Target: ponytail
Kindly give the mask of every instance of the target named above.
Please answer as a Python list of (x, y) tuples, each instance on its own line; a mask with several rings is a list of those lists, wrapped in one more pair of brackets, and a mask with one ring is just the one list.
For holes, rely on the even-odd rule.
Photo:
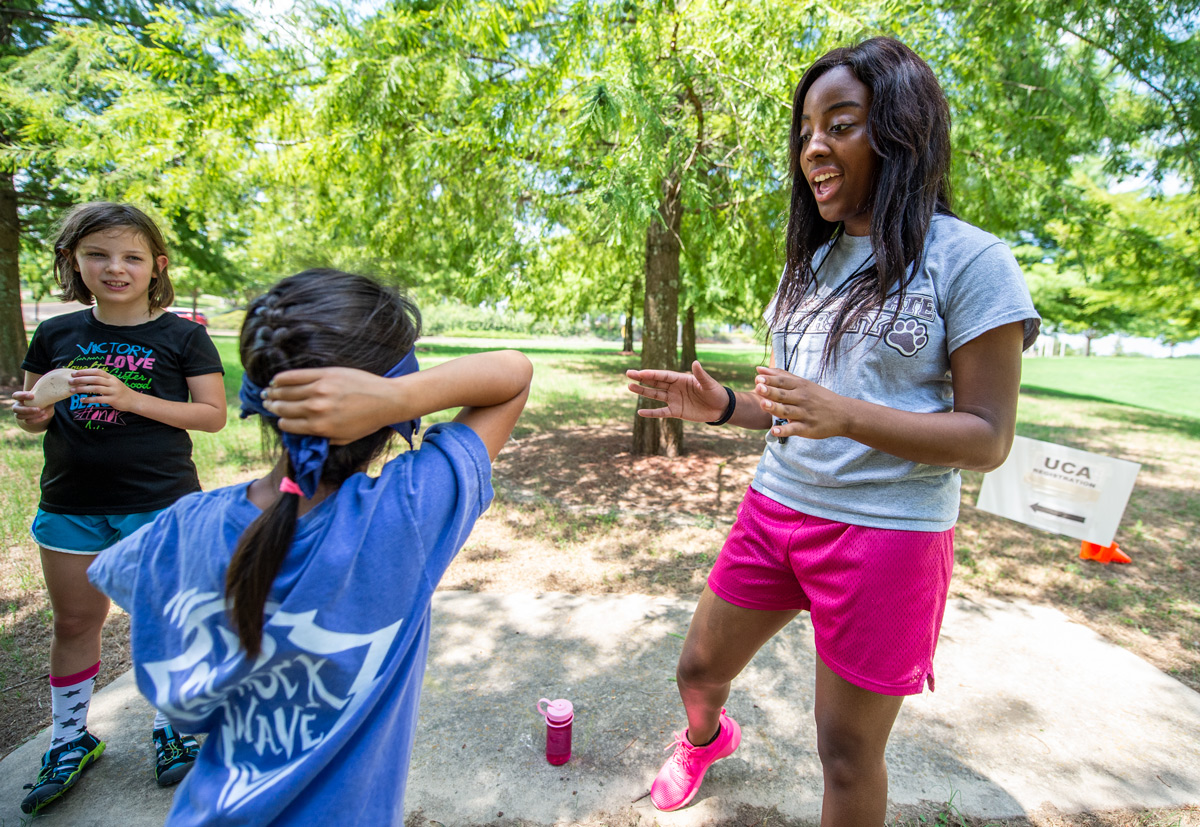
[[(240, 641), (250, 658), (256, 657), (260, 653), (266, 600), (294, 537), (300, 497), (294, 493), (283, 493), (252, 523), (241, 536), (227, 569), (225, 586), (231, 619)], [(290, 459), (285, 459), (285, 474), (291, 476)]]

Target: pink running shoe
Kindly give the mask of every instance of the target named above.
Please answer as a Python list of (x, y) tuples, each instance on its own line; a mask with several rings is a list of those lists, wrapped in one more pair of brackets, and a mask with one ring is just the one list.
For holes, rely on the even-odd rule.
[(686, 806), (698, 792), (707, 769), (716, 761), (729, 756), (739, 747), (741, 738), (740, 727), (723, 709), (719, 718), (720, 733), (714, 742), (704, 747), (694, 746), (688, 741), (686, 731), (675, 734), (674, 753), (663, 766), (651, 786), (651, 800), (660, 811), (672, 811)]

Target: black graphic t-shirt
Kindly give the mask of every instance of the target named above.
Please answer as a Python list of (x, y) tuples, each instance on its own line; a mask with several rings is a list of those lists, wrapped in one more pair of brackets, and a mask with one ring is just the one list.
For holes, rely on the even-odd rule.
[[(169, 505), (184, 495), (201, 489), (191, 456), (192, 443), (186, 430), (100, 404), (82, 404), (80, 394), (58, 402), (43, 443), (45, 463), (41, 479), (41, 508), (47, 512), (70, 514), (127, 514), (155, 510)], [(140, 326), (114, 326), (99, 322), (88, 309), (47, 319), (35, 330), (22, 369), (40, 375), (57, 368), (82, 369), (103, 368), (137, 392), (172, 401), (189, 402), (188, 377), (224, 372), (220, 358), (204, 327), (168, 312)]]

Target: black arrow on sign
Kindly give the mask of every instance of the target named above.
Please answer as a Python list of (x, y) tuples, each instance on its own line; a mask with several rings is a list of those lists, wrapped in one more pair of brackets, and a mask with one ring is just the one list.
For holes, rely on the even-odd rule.
[(1037, 512), (1041, 512), (1053, 516), (1081, 523), (1086, 522), (1086, 517), (1080, 515), (1072, 514), (1048, 508), (1035, 503), (1030, 506), (1032, 511)]

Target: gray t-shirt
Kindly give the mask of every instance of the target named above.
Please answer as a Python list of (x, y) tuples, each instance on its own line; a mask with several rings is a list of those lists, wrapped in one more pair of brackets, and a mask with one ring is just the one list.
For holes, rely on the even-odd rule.
[[(923, 266), (906, 289), (904, 306), (893, 324), (891, 304), (842, 338), (836, 359), (819, 377), (821, 357), (834, 308), (828, 308), (802, 333), (773, 330), (772, 339), (775, 366), (816, 382), (839, 394), (906, 411), (947, 412), (954, 406), (949, 354), (990, 329), (1023, 320), (1025, 350), (1035, 341), (1041, 323), (1020, 270), (1009, 248), (995, 236), (951, 216), (936, 215), (927, 236)], [(792, 437), (783, 442), (770, 434), (751, 487), (787, 507), (822, 518), (863, 526), (916, 531), (943, 531), (956, 523), (960, 497), (960, 471), (905, 460), (841, 436), (818, 440)], [(816, 254), (817, 286), (804, 305), (818, 304), (871, 258), (870, 238), (844, 235)], [(774, 315), (774, 301), (764, 315), (770, 325)]]

